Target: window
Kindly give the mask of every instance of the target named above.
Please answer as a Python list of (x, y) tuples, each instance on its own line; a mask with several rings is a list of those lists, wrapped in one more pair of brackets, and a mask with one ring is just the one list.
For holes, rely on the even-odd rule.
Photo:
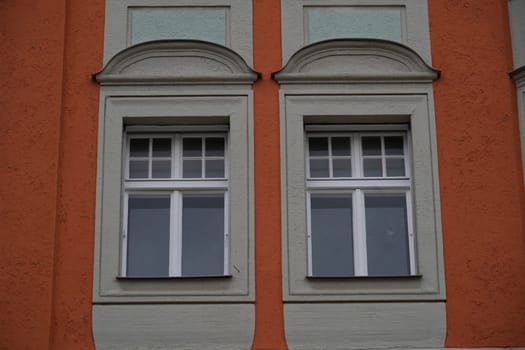
[(228, 229), (228, 206), (227, 139), (225, 134), (157, 134), (149, 135), (128, 133), (126, 143), (126, 151), (124, 190), (124, 208), (122, 246), (122, 276), (133, 277), (156, 276), (217, 276), (229, 274), (228, 255), (229, 250)]
[(399, 276), (415, 274), (414, 239), (411, 216), (411, 189), (409, 151), (406, 132), (386, 133), (354, 132), (350, 133), (307, 133), (306, 166), (307, 207), (308, 227), (308, 275), (313, 277), (358, 276)]

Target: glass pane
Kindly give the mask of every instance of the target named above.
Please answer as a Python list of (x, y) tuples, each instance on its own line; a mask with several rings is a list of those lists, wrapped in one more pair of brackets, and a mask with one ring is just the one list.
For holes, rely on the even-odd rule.
[(183, 178), (201, 178), (202, 176), (202, 171), (201, 167), (202, 165), (202, 161), (200, 160), (184, 160), (183, 163)]
[(386, 155), (402, 155), (404, 154), (403, 143), (403, 137), (401, 136), (389, 136), (384, 138), (385, 146), (385, 151)]
[(170, 157), (171, 155), (171, 139), (167, 138), (155, 138), (157, 139), (153, 139), (153, 147), (152, 149), (153, 157)]
[(129, 178), (148, 178), (148, 170), (149, 166), (147, 160), (130, 160), (129, 163)]
[(408, 241), (406, 198), (404, 193), (389, 195), (365, 195), (366, 230), (367, 242), (368, 271), (369, 275), (410, 275), (410, 263)]
[(405, 166), (404, 159), (397, 159), (393, 158), (395, 159), (386, 159), (386, 164), (387, 176), (405, 176)]
[(205, 155), (208, 156), (224, 156), (224, 151), (225, 145), (224, 138), (206, 138), (205, 143)]
[(202, 139), (200, 138), (184, 138), (183, 141), (183, 156), (186, 157), (198, 157), (202, 156)]
[(221, 160), (206, 160), (205, 177), (208, 178), (224, 178), (224, 160), (220, 159)]
[(366, 177), (381, 177), (382, 175), (382, 160), (380, 159), (363, 159), (364, 175)]
[(328, 138), (326, 137), (311, 137), (308, 139), (309, 143), (309, 155), (312, 156), (327, 156), (328, 154)]
[(164, 197), (149, 197), (129, 196), (128, 207), (127, 252), (127, 276), (169, 276), (169, 252), (170, 222), (170, 199), (168, 196)]
[(311, 195), (311, 236), (312, 258), (312, 274), (315, 276), (350, 276), (354, 275), (353, 241), (352, 201), (351, 194), (346, 197), (338, 196), (317, 196)]
[(182, 226), (182, 275), (186, 276), (191, 275), (197, 275), (201, 276), (210, 275), (224, 275), (224, 194), (218, 195), (194, 196), (184, 194), (183, 201)]
[(379, 137), (362, 137), (362, 143), (363, 155), (381, 155), (381, 138)]
[(171, 178), (171, 161), (169, 160), (153, 160), (152, 163), (152, 178)]
[(351, 177), (351, 161), (350, 157), (345, 159), (333, 159), (333, 176), (336, 177)]
[(348, 137), (333, 137), (332, 140), (332, 155), (337, 156), (350, 156), (351, 154), (350, 142), (350, 138)]
[(310, 177), (329, 177), (329, 164), (328, 159), (311, 159), (310, 162)]
[(130, 139), (130, 157), (148, 157), (149, 155), (149, 139)]

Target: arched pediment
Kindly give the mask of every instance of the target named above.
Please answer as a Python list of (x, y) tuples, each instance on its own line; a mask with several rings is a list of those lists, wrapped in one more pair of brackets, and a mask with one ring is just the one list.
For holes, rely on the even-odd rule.
[(333, 39), (312, 44), (302, 48), (294, 54), (283, 68), (272, 75), (279, 83), (333, 83), (366, 82), (430, 82), (439, 77), (440, 72), (427, 64), (415, 51), (399, 43), (377, 39)]
[(161, 40), (142, 43), (126, 48), (111, 58), (103, 69), (92, 76), (102, 85), (120, 85), (159, 84), (163, 85), (172, 84), (249, 84), (257, 80), (260, 74), (248, 66), (241, 56), (230, 49), (217, 44), (196, 40)]

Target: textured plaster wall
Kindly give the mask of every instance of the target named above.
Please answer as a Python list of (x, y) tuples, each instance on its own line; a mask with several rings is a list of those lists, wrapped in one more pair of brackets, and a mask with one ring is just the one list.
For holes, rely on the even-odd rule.
[(91, 330), (92, 269), (98, 99), (98, 86), (91, 81), (90, 74), (100, 68), (102, 60), (103, 26), (103, 0), (77, 2), (61, 0), (33, 1), (12, 1), (0, 1), (0, 36), (4, 49), (0, 55), (2, 79), (0, 85), (2, 116), (0, 127), (0, 215), (1, 219), (0, 282), (0, 349), (93, 349)]
[(271, 72), (278, 70), (281, 66), (281, 16), (279, 0), (253, 0), (254, 69), (262, 73), (262, 77), (254, 85), (254, 112), (255, 160), (254, 164), (255, 182), (255, 237), (256, 319), (254, 339), (252, 350), (272, 349), (277, 350), (287, 348), (285, 338), (282, 293), (281, 237), (280, 176), (279, 92), (279, 86), (271, 77)]
[(50, 339), (49, 335), (52, 304), (53, 273), (56, 221), (56, 205), (59, 134), (60, 126), (65, 7), (63, 0), (40, 1), (0, 1), (0, 37), (3, 49), (0, 55), (0, 101), (1, 111), (0, 134), (0, 230), (1, 234), (0, 259), (0, 349), (47, 349)]
[(512, 69), (512, 57), (506, 0), (431, 0), (429, 4), (433, 65), (442, 71), (442, 77), (434, 84), (438, 140), (442, 215), (447, 293), (447, 347), (525, 346), (525, 234), (523, 224), (524, 206), (517, 112), (514, 85), (507, 73)]
[(67, 12), (64, 59), (65, 65), (63, 77), (61, 131), (59, 154), (59, 170), (56, 237), (52, 327), (51, 333), (52, 341), (50, 350), (69, 350), (94, 349), (91, 325), (91, 313), (93, 270), (95, 203), (99, 98), (99, 85), (91, 79), (91, 74), (102, 68), (104, 11), (104, 0), (93, 0), (89, 1), (67, 1)]

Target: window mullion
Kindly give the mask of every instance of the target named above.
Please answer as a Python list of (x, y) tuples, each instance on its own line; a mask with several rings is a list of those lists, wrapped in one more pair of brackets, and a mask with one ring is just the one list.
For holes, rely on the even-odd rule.
[(354, 169), (352, 169), (352, 177), (356, 177), (358, 178), (363, 177), (362, 168), (362, 159), (360, 145), (360, 134), (358, 133), (353, 133), (352, 136), (352, 154), (351, 152), (352, 158), (352, 165)]
[(128, 230), (128, 193), (124, 191), (123, 202), (123, 215), (122, 230), (120, 234), (121, 244), (121, 257), (120, 276), (127, 276), (127, 252)]
[(180, 191), (173, 191), (171, 194), (171, 204), (170, 227), (170, 257), (169, 276), (181, 276), (182, 266), (181, 262), (182, 254), (182, 221), (181, 223), (182, 215), (182, 196)]
[(417, 273), (416, 258), (415, 241), (415, 237), (414, 233), (415, 231), (415, 227), (414, 219), (415, 213), (413, 213), (412, 200), (412, 195), (411, 191), (406, 191), (406, 206), (407, 216), (406, 221), (407, 219), (408, 241), (409, 247), (410, 269), (410, 274), (413, 275)]
[(229, 192), (225, 192), (224, 195), (224, 269), (223, 271), (224, 275), (228, 275), (230, 272), (229, 264), (230, 260), (230, 244), (229, 221)]
[(364, 195), (362, 190), (356, 189), (354, 192), (354, 208), (353, 212), (354, 218), (354, 254), (355, 276), (365, 276), (368, 274), (367, 267), (367, 261), (366, 230), (364, 202)]
[(308, 261), (308, 273), (307, 271), (308, 276), (312, 276), (313, 275), (312, 266), (312, 247), (311, 234), (312, 236), (311, 229), (311, 222), (312, 218), (311, 209), (311, 192), (307, 190), (306, 194), (306, 198), (307, 216), (308, 220), (307, 221), (307, 247), (308, 253), (307, 251)]

